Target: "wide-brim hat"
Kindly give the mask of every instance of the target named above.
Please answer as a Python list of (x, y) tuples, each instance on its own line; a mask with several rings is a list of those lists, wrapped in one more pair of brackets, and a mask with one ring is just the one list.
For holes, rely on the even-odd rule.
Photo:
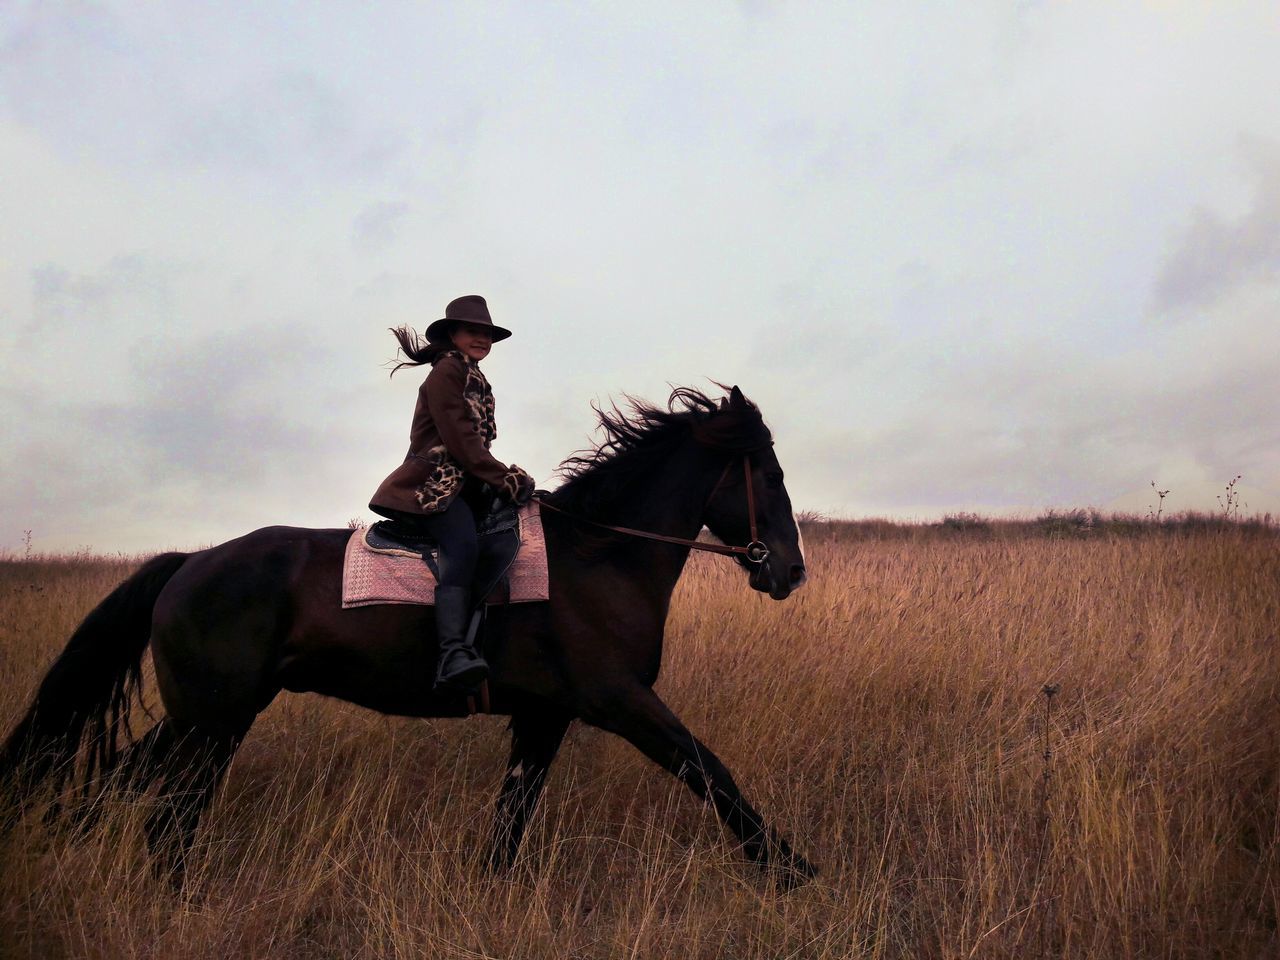
[(493, 343), (512, 336), (511, 331), (492, 322), (485, 299), (478, 295), (467, 295), (453, 300), (447, 305), (444, 317), (432, 323), (426, 330), (427, 340), (434, 342), (444, 342), (448, 340), (450, 324), (465, 323), (490, 329)]

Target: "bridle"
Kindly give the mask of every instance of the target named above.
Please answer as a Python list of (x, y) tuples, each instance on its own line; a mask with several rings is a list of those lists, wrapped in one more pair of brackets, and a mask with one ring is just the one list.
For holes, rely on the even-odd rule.
[[(769, 557), (769, 548), (759, 538), (753, 485), (751, 471), (751, 451), (741, 454), (746, 491), (750, 537), (750, 542), (744, 546), (721, 544), (675, 537), (620, 526), (610, 525), (578, 516), (552, 504), (542, 496), (536, 497), (541, 507), (546, 507), (575, 521), (630, 536), (675, 544), (698, 550), (729, 556), (740, 556), (750, 563), (760, 565)], [(719, 479), (704, 503), (704, 509), (721, 487), (735, 462), (731, 459), (726, 464)]]

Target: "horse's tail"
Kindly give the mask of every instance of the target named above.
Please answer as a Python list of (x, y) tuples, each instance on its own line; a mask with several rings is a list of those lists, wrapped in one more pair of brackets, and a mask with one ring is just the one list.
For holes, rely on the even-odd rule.
[(85, 617), (45, 676), (28, 711), (0, 749), (0, 793), (9, 792), (20, 802), (52, 774), (59, 785), (74, 769), (82, 744), (90, 747), (85, 767), (86, 784), (96, 770), (110, 765), (117, 758), (119, 730), (127, 721), (134, 691), (140, 683), (142, 658), (150, 639), (153, 607), (162, 589), (187, 559), (187, 553), (164, 553), (149, 560)]

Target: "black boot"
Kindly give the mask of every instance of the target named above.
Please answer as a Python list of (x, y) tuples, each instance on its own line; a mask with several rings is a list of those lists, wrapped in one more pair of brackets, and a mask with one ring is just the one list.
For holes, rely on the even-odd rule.
[(469, 588), (454, 586), (438, 586), (435, 591), (435, 605), (436, 627), (440, 652), (434, 689), (438, 693), (458, 692), (471, 693), (488, 674), (488, 666), (468, 641), (467, 633), (472, 613)]

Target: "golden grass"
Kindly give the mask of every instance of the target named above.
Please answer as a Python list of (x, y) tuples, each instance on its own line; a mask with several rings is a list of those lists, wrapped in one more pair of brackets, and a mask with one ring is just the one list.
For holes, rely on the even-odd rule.
[[(387, 718), (318, 697), (281, 696), (254, 727), (201, 831), (188, 885), (180, 896), (151, 876), (141, 841), (142, 798), (110, 797), (102, 827), (79, 841), (29, 815), (0, 842), (0, 957), (356, 957), (1039, 957), (1078, 957), (1260, 957), (1280, 954), (1276, 937), (1280, 706), (1280, 556), (1275, 535), (1208, 531), (1172, 536), (1062, 538), (927, 534), (859, 537), (856, 528), (816, 524), (807, 535), (812, 582), (785, 604), (751, 595), (734, 566), (697, 556), (676, 592), (660, 693), (731, 768), (747, 796), (824, 871), (817, 882), (785, 894), (743, 861), (709, 811), (622, 741), (576, 725), (555, 767), (517, 870), (494, 880), (477, 867), (507, 746), (502, 720), (421, 721)], [(129, 564), (83, 560), (0, 563), (0, 727), (7, 731), (76, 621), (130, 570)], [(1044, 683), (1062, 684), (1053, 706), (1047, 828), (1040, 817)]]

